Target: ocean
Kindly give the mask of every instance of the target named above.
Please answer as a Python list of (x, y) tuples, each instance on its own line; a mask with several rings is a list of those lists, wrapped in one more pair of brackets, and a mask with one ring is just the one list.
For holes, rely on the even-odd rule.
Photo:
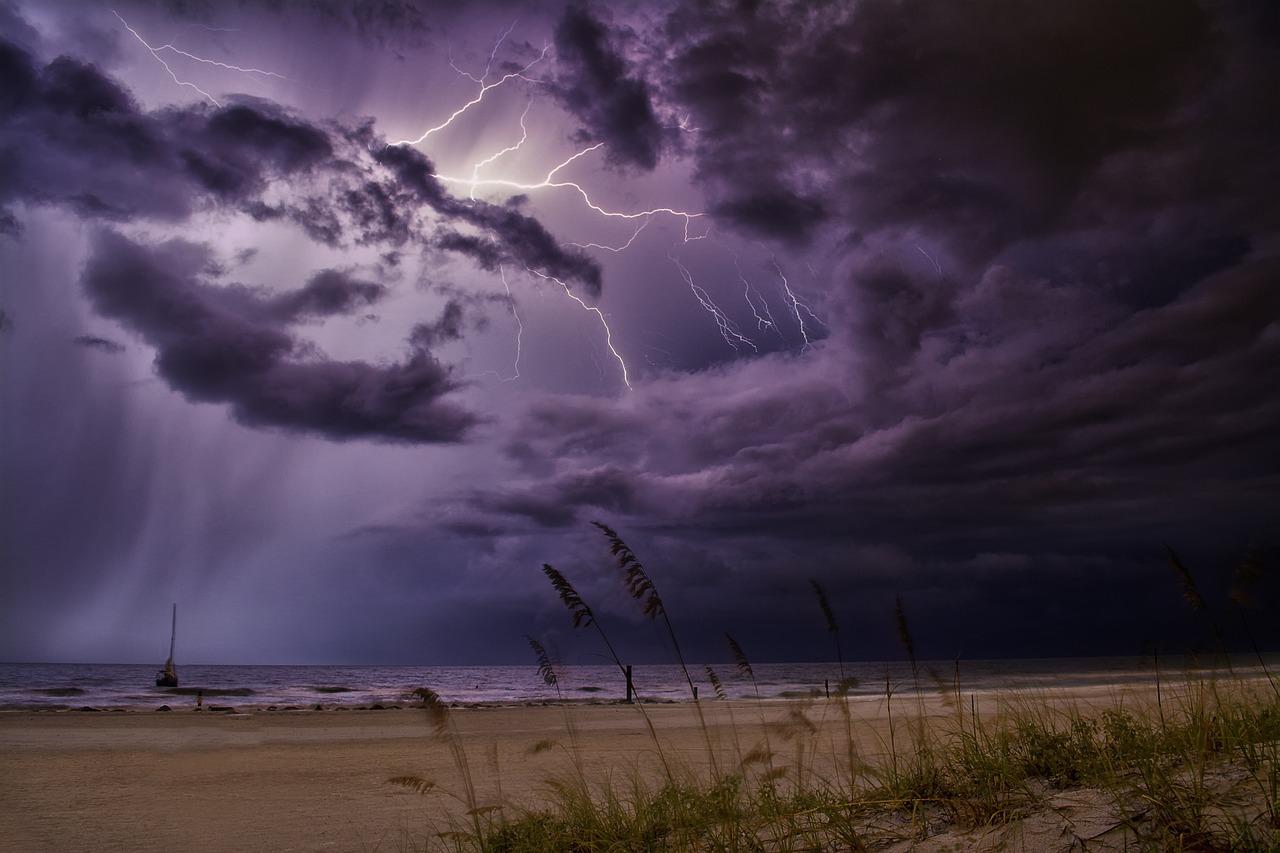
[[(624, 681), (616, 667), (571, 665), (560, 668), (559, 690), (544, 683), (535, 666), (338, 666), (300, 665), (179, 665), (179, 688), (154, 687), (156, 667), (148, 664), (0, 664), (0, 711), (93, 709), (153, 710), (164, 704), (176, 710), (195, 707), (197, 690), (203, 692), (205, 705), (233, 706), (238, 709), (390, 706), (413, 702), (405, 695), (419, 687), (429, 687), (452, 704), (521, 704), (566, 701), (611, 702), (624, 697)], [(1116, 657), (960, 661), (960, 687), (965, 693), (1154, 683), (1154, 670), (1150, 658)], [(837, 663), (755, 663), (755, 685), (731, 663), (712, 664), (726, 696), (733, 698), (761, 697), (767, 701), (823, 694), (828, 684), (834, 690), (842, 675)], [(851, 695), (883, 695), (886, 677), (896, 692), (912, 691), (915, 682), (907, 662), (844, 664), (845, 675), (858, 679)], [(650, 701), (687, 701), (690, 695), (683, 673), (674, 665), (635, 665), (632, 678), (640, 698)], [(952, 687), (956, 673), (954, 661), (921, 662), (918, 680), (923, 691)], [(1161, 676), (1171, 682), (1189, 671), (1208, 672), (1188, 660), (1161, 658)], [(701, 699), (714, 699), (716, 694), (702, 663), (689, 668)], [(1257, 658), (1232, 660), (1236, 676), (1262, 676)], [(1280, 673), (1280, 655), (1266, 656), (1269, 670)]]

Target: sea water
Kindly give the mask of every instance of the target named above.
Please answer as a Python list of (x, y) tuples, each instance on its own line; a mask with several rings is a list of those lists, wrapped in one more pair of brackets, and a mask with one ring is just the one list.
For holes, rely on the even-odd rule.
[[(572, 665), (559, 668), (558, 685), (547, 685), (534, 665), (475, 666), (179, 665), (179, 688), (155, 687), (156, 666), (119, 664), (22, 664), (0, 664), (0, 710), (53, 710), (82, 708), (148, 710), (164, 705), (177, 710), (195, 707), (197, 692), (202, 692), (205, 705), (263, 708), (361, 707), (412, 703), (411, 691), (427, 686), (451, 704), (521, 704), (563, 701), (615, 702), (625, 695), (625, 680), (616, 666)], [(1153, 684), (1156, 676), (1151, 659), (1116, 657), (923, 662), (915, 674), (907, 662), (867, 663), (780, 663), (754, 664), (754, 681), (732, 663), (711, 663), (726, 697), (773, 700), (824, 695), (827, 689), (836, 690), (842, 678), (854, 678), (851, 695), (883, 695), (887, 681), (895, 692), (954, 690), (957, 677), (962, 692), (981, 692)], [(683, 671), (674, 665), (635, 665), (632, 678), (638, 695), (648, 701), (688, 701), (691, 689)], [(1161, 676), (1170, 682), (1192, 671), (1203, 676), (1212, 672), (1204, 662), (1161, 658)], [(689, 665), (689, 675), (703, 700), (717, 698), (704, 664)], [(1263, 676), (1258, 659), (1232, 661), (1236, 676)], [(1265, 658), (1269, 670), (1280, 673), (1280, 655)]]

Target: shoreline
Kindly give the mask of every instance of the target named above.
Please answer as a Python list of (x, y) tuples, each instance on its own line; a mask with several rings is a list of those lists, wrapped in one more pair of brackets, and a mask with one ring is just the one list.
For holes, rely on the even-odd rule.
[[(35, 711), (64, 712), (90, 707), (104, 710), (151, 711), (165, 704), (175, 711), (194, 706), (196, 693), (203, 691), (205, 704), (264, 710), (270, 708), (385, 707), (412, 702), (405, 694), (426, 685), (453, 706), (615, 703), (626, 691), (615, 670), (604, 666), (573, 664), (563, 671), (560, 696), (548, 688), (532, 666), (466, 667), (294, 667), (219, 665), (191, 665), (178, 688), (151, 688), (151, 668), (135, 665), (63, 664), (0, 664), (0, 713)], [(1153, 684), (1157, 676), (1150, 659), (1107, 657), (961, 662), (960, 682), (962, 691), (1117, 688)], [(824, 691), (836, 684), (836, 664), (812, 663), (758, 664), (754, 685), (731, 664), (715, 664), (724, 692), (733, 699), (754, 699), (756, 686), (766, 701), (824, 697)], [(1159, 678), (1167, 682), (1262, 675), (1258, 661), (1236, 656), (1233, 670), (1218, 662), (1192, 658), (1162, 658)], [(683, 675), (672, 665), (636, 665), (635, 687), (653, 704), (690, 701)], [(882, 696), (886, 673), (900, 695), (910, 694), (914, 686), (908, 663), (849, 663), (846, 670), (859, 679), (850, 696)], [(920, 690), (954, 689), (953, 661), (920, 664)], [(715, 688), (698, 677), (703, 700), (715, 698)], [(1270, 655), (1262, 666), (1280, 672), (1280, 655)]]
[[(79, 705), (72, 703), (10, 703), (0, 706), (0, 719), (14, 715), (103, 714), (206, 713), (212, 715), (222, 713), (287, 714), (406, 710), (422, 709), (413, 696), (403, 696), (396, 700), (347, 702), (252, 702), (252, 697), (239, 690), (210, 689), (202, 710), (195, 708), (194, 695), (186, 690), (168, 702), (157, 696), (154, 704)], [(966, 687), (962, 681), (957, 692), (967, 697), (1036, 697), (1061, 693), (1080, 695), (1113, 692), (1155, 692), (1157, 682), (1154, 674), (1145, 679), (1101, 680), (1043, 685), (1017, 685)], [(640, 697), (636, 703), (628, 703), (622, 698), (591, 697), (497, 700), (447, 700), (442, 703), (452, 710), (557, 707), (662, 707), (669, 706), (694, 707), (693, 698)], [(725, 702), (774, 705), (792, 703), (838, 701), (838, 696), (814, 689), (806, 691), (784, 691), (771, 695), (717, 697), (713, 694), (698, 698), (704, 708)], [(955, 685), (940, 682), (917, 690), (912, 686), (895, 685), (892, 695), (897, 702), (957, 695)], [(1158, 683), (1171, 690), (1207, 681), (1200, 673), (1171, 675), (1162, 674)], [(1237, 683), (1267, 683), (1267, 676), (1262, 673), (1229, 677), (1213, 671), (1207, 680), (1210, 684), (1220, 678)], [(850, 703), (884, 701), (886, 692), (852, 691), (846, 697)]]

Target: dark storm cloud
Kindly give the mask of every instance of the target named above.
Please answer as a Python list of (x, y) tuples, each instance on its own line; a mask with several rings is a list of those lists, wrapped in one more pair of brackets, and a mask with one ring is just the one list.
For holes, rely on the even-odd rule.
[(349, 314), (362, 307), (373, 304), (385, 297), (388, 291), (385, 285), (356, 278), (343, 271), (328, 269), (314, 274), (303, 287), (276, 297), (267, 303), (268, 312), (284, 321)]
[(481, 268), (492, 271), (497, 269), (504, 257), (501, 247), (494, 241), (472, 235), (449, 231), (437, 238), (435, 245), (442, 249), (471, 257)]
[(110, 354), (117, 354), (122, 353), (127, 349), (124, 345), (112, 340), (98, 336), (85, 334), (78, 336), (73, 339), (74, 344), (83, 348), (96, 350)]
[[(840, 213), (835, 225), (855, 236), (889, 226), (937, 229), (960, 257), (983, 259), (1010, 241), (1062, 225), (1083, 188), (1112, 155), (1139, 146), (1157, 146), (1197, 122), (1200, 133), (1213, 133), (1207, 115), (1188, 115), (1232, 63), (1222, 27), (1195, 3), (1077, 3), (1045, 10), (1026, 5), (987, 2), (958, 7), (944, 4), (913, 10), (891, 3), (832, 4), (799, 14), (779, 4), (704, 4), (675, 11), (665, 29), (675, 59), (665, 79), (667, 95), (693, 115), (700, 177), (713, 193), (722, 216), (759, 233), (795, 239)], [(1227, 20), (1225, 25), (1243, 30), (1248, 24)]]
[(640, 472), (610, 465), (593, 469), (577, 471), (539, 481), (534, 488), (474, 493), (468, 500), (469, 506), (480, 513), (502, 519), (509, 525), (512, 519), (529, 521), (540, 527), (563, 528), (583, 520), (580, 510), (587, 509), (597, 513), (635, 513), (648, 508), (641, 496), (645, 478)]
[[(690, 112), (697, 168), (719, 222), (794, 245), (822, 235), (835, 246), (824, 304), (830, 337), (802, 357), (775, 355), (699, 374), (653, 379), (619, 402), (562, 396), (531, 407), (506, 448), (525, 478), (468, 498), (479, 517), (516, 519), (557, 531), (598, 516), (612, 519), (681, 568), (668, 581), (684, 591), (683, 568), (708, 548), (742, 571), (737, 590), (699, 599), (699, 606), (747, 613), (753, 597), (794, 584), (798, 565), (827, 567), (842, 595), (878, 594), (890, 611), (893, 587), (915, 590), (928, 621), (962, 630), (947, 601), (963, 596), (973, 622), (1008, 622), (1000, 642), (1052, 645), (1052, 634), (1070, 629), (1072, 608), (1092, 607), (1118, 636), (1170, 628), (1164, 616), (1124, 627), (1133, 607), (1169, 605), (1158, 545), (1173, 540), (1205, 554), (1240, 553), (1250, 541), (1273, 542), (1279, 532), (1270, 499), (1280, 488), (1280, 401), (1256, 382), (1280, 362), (1276, 204), (1269, 196), (1280, 170), (1270, 151), (1280, 127), (1260, 99), (1280, 60), (1246, 6), (1082, 3), (1052, 9), (1004, 4), (912, 9), (888, 3), (818, 6), (804, 14), (773, 4), (683, 7), (674, 12), (650, 52), (676, 57), (661, 82), (664, 105)], [(608, 466), (618, 504), (568, 486)], [(993, 548), (1013, 570), (983, 569)], [(1103, 586), (1126, 604), (1097, 605)]]
[(0, 202), (17, 200), (65, 205), (85, 217), (123, 220), (140, 217), (172, 221), (185, 219), (202, 206), (245, 202), (260, 193), (271, 180), (312, 170), (333, 154), (325, 134), (263, 102), (254, 101), (213, 109), (202, 107), (144, 112), (123, 87), (91, 66), (63, 56), (40, 69), (26, 52), (0, 41), (0, 79), (6, 94), (0, 102), (0, 134), (5, 154), (0, 167)]
[(240, 198), (260, 188), (265, 177), (289, 175), (311, 169), (330, 158), (333, 152), (327, 135), (319, 129), (284, 116), (269, 102), (256, 100), (250, 103), (238, 103), (218, 110), (204, 122), (195, 121), (195, 136), (202, 144), (200, 148), (190, 145), (193, 134), (177, 130), (186, 146), (178, 152), (185, 166), (207, 190), (223, 198)]
[[(561, 488), (605, 460), (617, 460), (613, 493), (640, 490), (659, 497), (639, 506), (616, 506), (662, 526), (749, 531), (765, 525), (775, 534), (837, 538), (854, 532), (946, 546), (994, 535), (1003, 543), (1053, 534), (1100, 542), (1194, 514), (1208, 492), (1227, 503), (1244, 483), (1252, 490), (1275, 485), (1280, 470), (1270, 461), (1280, 404), (1248, 380), (1280, 357), (1275, 321), (1280, 302), (1273, 285), (1280, 263), (1258, 260), (1205, 280), (1178, 302), (1130, 315), (1082, 304), (1041, 284), (992, 278), (959, 304), (925, 351), (899, 361), (897, 381), (816, 379), (786, 383), (790, 359), (760, 360), (735, 380), (718, 373), (650, 386), (619, 407), (590, 399), (560, 400), (532, 409), (509, 452), (563, 505), (607, 506), (596, 494)], [(1018, 334), (990, 326), (1025, 299), (1040, 305), (1040, 316), (1020, 310)], [(1126, 508), (1122, 531), (1096, 521), (1106, 505)], [(716, 394), (716, 387), (740, 383), (758, 386), (758, 391)], [(1257, 520), (1263, 510), (1244, 501), (1236, 510)], [(848, 357), (832, 347), (821, 358)], [(537, 466), (554, 459), (553, 476)]]
[[(599, 296), (602, 284), (602, 276), (599, 266), (581, 251), (563, 248), (539, 221), (509, 206), (479, 202), (455, 209), (455, 215), (461, 220), (488, 231), (496, 237), (508, 256), (523, 265), (557, 278), (581, 282), (590, 296)], [(473, 256), (482, 263), (489, 257), (492, 245), (473, 249)], [(455, 244), (454, 249), (464, 250)]]
[(401, 362), (385, 365), (329, 360), (312, 352), (290, 334), (287, 323), (318, 309), (331, 312), (354, 292), (373, 293), (368, 283), (348, 281), (329, 270), (292, 293), (267, 301), (243, 287), (213, 284), (216, 270), (208, 247), (177, 240), (148, 248), (108, 230), (96, 235), (82, 284), (100, 314), (121, 321), (157, 349), (156, 370), (170, 385), (194, 401), (229, 403), (236, 419), (248, 425), (283, 428), (339, 440), (361, 438), (394, 442), (450, 442), (462, 439), (476, 418), (443, 398), (459, 386), (449, 371), (421, 347), (412, 348)]
[(470, 256), (486, 269), (492, 269), (498, 259), (509, 259), (557, 278), (577, 280), (586, 286), (591, 294), (598, 295), (602, 282), (599, 265), (579, 250), (562, 247), (538, 220), (519, 212), (519, 200), (514, 199), (503, 206), (480, 201), (465, 201), (452, 197), (434, 176), (432, 163), (421, 152), (406, 146), (383, 147), (374, 156), (377, 161), (392, 172), (401, 188), (419, 203), (427, 205), (447, 218), (468, 224), (491, 234), (497, 240), (485, 240), (447, 230), (436, 243), (441, 247)]
[(585, 126), (578, 136), (585, 141), (605, 142), (608, 162), (651, 170), (657, 165), (664, 140), (664, 130), (657, 117), (646, 81), (630, 72), (626, 61), (612, 42), (610, 30), (586, 8), (574, 5), (566, 9), (556, 25), (555, 36), (557, 74), (553, 92), (563, 106)]
[[(400, 0), (260, 0), (256, 2), (241, 0), (237, 5), (239, 10), (249, 9), (259, 13), (266, 13), (286, 20), (298, 15), (309, 22), (322, 20), (339, 30), (354, 34), (379, 45), (400, 48), (421, 48), (433, 30), (433, 23), (440, 19), (442, 11), (437, 4), (426, 2), (404, 2)], [(163, 4), (172, 16), (207, 22), (223, 20), (227, 3), (210, 0), (167, 0)]]
[(427, 349), (461, 338), (464, 330), (464, 308), (458, 300), (450, 299), (445, 304), (439, 317), (434, 322), (416, 324), (409, 338), (414, 345)]
[(766, 178), (764, 188), (758, 180), (751, 188), (733, 192), (731, 197), (718, 202), (711, 211), (718, 219), (730, 221), (750, 233), (766, 236), (789, 242), (801, 242), (828, 217), (827, 211), (820, 200), (793, 191), (780, 184), (769, 186)]

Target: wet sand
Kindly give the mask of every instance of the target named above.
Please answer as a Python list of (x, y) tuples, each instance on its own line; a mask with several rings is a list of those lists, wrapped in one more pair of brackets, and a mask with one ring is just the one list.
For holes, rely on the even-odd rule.
[[(391, 851), (416, 848), (461, 810), (457, 801), (439, 792), (421, 794), (388, 782), (394, 776), (420, 776), (458, 793), (457, 774), (448, 745), (435, 738), (422, 710), (256, 712), (240, 716), (177, 710), (170, 713), (15, 712), (0, 715), (0, 849), (19, 851)], [(536, 804), (550, 779), (569, 772), (565, 714), (569, 714), (589, 779), (608, 770), (621, 782), (631, 773), (656, 774), (654, 745), (636, 708), (622, 705), (464, 708), (452, 711), (450, 720), (466, 748), (481, 803)], [(715, 752), (726, 762), (761, 740), (767, 719), (778, 754), (793, 753), (795, 741), (782, 741), (781, 731), (794, 710), (803, 709), (818, 729), (812, 760), (818, 773), (844, 752), (846, 723), (833, 702), (706, 702), (702, 703)], [(692, 704), (646, 705), (667, 756), (697, 772), (708, 765), (706, 740)], [(850, 703), (855, 738), (864, 756), (882, 752), (888, 736), (884, 699), (857, 699)], [(1035, 694), (1035, 700), (1103, 706), (1149, 702), (1149, 691), (1096, 688)], [(1014, 697), (978, 696), (974, 707), (986, 717)], [(925, 712), (940, 718), (955, 714), (934, 693), (925, 699)], [(894, 715), (900, 720), (918, 706), (913, 698), (894, 700)]]

